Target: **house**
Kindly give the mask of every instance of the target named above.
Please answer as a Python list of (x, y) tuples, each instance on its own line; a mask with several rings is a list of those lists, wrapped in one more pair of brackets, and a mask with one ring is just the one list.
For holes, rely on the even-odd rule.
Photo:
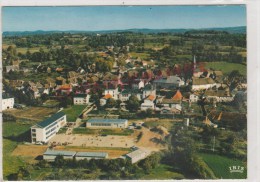
[(126, 159), (130, 160), (132, 164), (133, 164), (141, 160), (146, 158), (149, 154), (145, 151), (140, 149), (138, 149), (125, 155)]
[(72, 86), (69, 84), (65, 84), (60, 86), (56, 89), (63, 95), (66, 94), (67, 95), (71, 93), (72, 91)]
[(59, 130), (62, 127), (66, 124), (67, 120), (65, 113), (61, 111), (61, 112), (56, 113), (50, 117), (35, 125), (31, 127), (31, 142), (34, 143), (41, 142), (45, 143), (49, 141), (52, 137), (56, 135), (56, 134)]
[(192, 90), (194, 91), (208, 89), (213, 87), (217, 85), (216, 84), (215, 81), (211, 78), (199, 78), (193, 77), (192, 80)]
[(88, 94), (76, 94), (75, 96), (74, 94), (73, 101), (74, 105), (84, 105), (89, 103), (90, 95)]
[(10, 66), (6, 66), (5, 69), (6, 73), (9, 73), (11, 71), (19, 71), (19, 66), (15, 65), (8, 65)]
[(9, 97), (3, 96), (2, 99), (2, 112), (3, 110), (12, 109), (14, 106), (14, 98), (13, 97)]
[(145, 86), (143, 90), (143, 98), (145, 98), (149, 96), (150, 95), (154, 95), (156, 98), (156, 89), (152, 86), (154, 85), (149, 84), (145, 85)]
[(88, 159), (86, 160), (95, 159), (104, 159), (108, 158), (108, 153), (104, 152), (77, 152), (75, 156), (75, 159), (77, 160), (81, 160)]
[(132, 89), (139, 89), (144, 88), (144, 81), (142, 80), (135, 80), (132, 84)]
[(127, 128), (128, 124), (128, 120), (126, 119), (89, 119), (86, 123), (86, 127), (89, 128)]
[(227, 90), (206, 90), (204, 94), (205, 97), (209, 100), (213, 100), (217, 102), (229, 102), (233, 101), (234, 97), (229, 94), (231, 93)]
[(56, 84), (58, 85), (62, 85), (66, 84), (66, 79), (60, 76), (58, 77), (56, 77)]
[(76, 152), (74, 151), (69, 151), (55, 150), (51, 150), (47, 149), (46, 152), (43, 153), (43, 159), (49, 161), (54, 161), (57, 156), (61, 156), (65, 159), (73, 159), (76, 154)]
[(199, 99), (199, 94), (195, 93), (191, 93), (189, 97), (189, 101), (192, 102), (197, 102)]
[(169, 110), (171, 111), (169, 112), (175, 112), (175, 110), (178, 114), (182, 109), (181, 102), (180, 100), (174, 100), (173, 98), (167, 99), (169, 98), (163, 98), (161, 102), (158, 103), (158, 105), (160, 105), (162, 109), (170, 111)]
[(20, 90), (24, 88), (24, 81), (22, 80), (9, 80), (9, 84), (12, 88), (16, 88), (16, 89)]
[(113, 99), (117, 100), (119, 97), (119, 92), (117, 87), (111, 86), (109, 87), (107, 87), (104, 91), (104, 95), (110, 94), (111, 95)]
[(169, 76), (165, 78), (161, 78), (153, 81), (153, 85), (158, 89), (159, 88), (168, 88), (166, 89), (173, 88), (177, 88), (184, 85), (185, 83), (180, 77), (176, 76)]
[(138, 99), (138, 100), (142, 100), (143, 98), (143, 94), (141, 90), (137, 89), (125, 89), (120, 92), (122, 93), (119, 93), (119, 100), (121, 100), (123, 102), (128, 101), (131, 95), (135, 95)]
[(144, 101), (141, 105), (141, 110), (145, 110), (150, 109), (154, 110), (155, 108), (155, 103), (154, 102), (156, 98), (154, 95), (149, 95), (148, 97), (144, 99)]
[(35, 99), (40, 97), (41, 95), (38, 88), (34, 87), (33, 86), (30, 90), (32, 93)]
[(127, 89), (125, 89), (120, 92), (122, 93), (119, 93), (119, 100), (121, 100), (123, 102), (128, 101), (130, 96), (132, 95), (132, 94), (131, 90)]
[(174, 101), (182, 101), (183, 97), (180, 91), (181, 90), (177, 90), (175, 94), (172, 98)]
[(107, 94), (105, 96), (100, 99), (100, 106), (102, 106), (106, 105), (108, 99), (113, 97), (111, 96), (113, 95)]

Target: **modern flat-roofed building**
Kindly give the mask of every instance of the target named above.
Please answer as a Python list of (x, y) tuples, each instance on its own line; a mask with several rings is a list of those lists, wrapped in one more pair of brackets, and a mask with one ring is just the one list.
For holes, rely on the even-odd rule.
[(108, 153), (104, 152), (77, 152), (75, 156), (75, 159), (77, 160), (81, 160), (88, 159), (86, 160), (95, 159), (103, 159), (108, 158)]
[(89, 128), (127, 128), (128, 124), (128, 120), (126, 119), (89, 119), (86, 124), (86, 127)]
[(148, 155), (148, 153), (140, 149), (138, 149), (125, 155), (127, 157), (125, 158), (130, 160), (132, 164), (137, 162), (147, 157)]
[(64, 159), (73, 159), (73, 158), (76, 154), (76, 152), (72, 151), (67, 151), (51, 150), (47, 150), (43, 155), (43, 159), (49, 161), (54, 161), (57, 156), (63, 156)]
[(66, 114), (63, 112), (59, 112), (57, 113), (56, 113), (50, 117), (35, 125), (31, 127), (31, 139), (32, 143), (43, 142), (45, 143), (46, 142), (56, 135), (56, 134), (59, 130), (59, 129), (65, 125), (67, 121), (66, 118)]

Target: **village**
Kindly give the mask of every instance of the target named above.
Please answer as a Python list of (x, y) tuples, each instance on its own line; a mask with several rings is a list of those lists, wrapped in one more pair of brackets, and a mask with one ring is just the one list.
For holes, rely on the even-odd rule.
[[(40, 161), (47, 161), (54, 164), (61, 155), (64, 160), (88, 161), (97, 160), (112, 160), (121, 159), (125, 161), (129, 161), (134, 165), (139, 165), (146, 159), (147, 161), (155, 155), (164, 152), (175, 151), (173, 143), (178, 133), (187, 131), (201, 135), (199, 150), (208, 153), (216, 151), (230, 154), (228, 149), (222, 150), (221, 144), (215, 142), (216, 135), (214, 131), (218, 131), (224, 147), (228, 147), (226, 143), (231, 131), (245, 131), (247, 120), (246, 108), (247, 104), (247, 78), (237, 70), (216, 69), (210, 62), (200, 61), (201, 57), (191, 53), (185, 62), (165, 63), (155, 59), (150, 59), (133, 55), (130, 45), (115, 48), (112, 44), (104, 46), (102, 50), (94, 50), (87, 54), (88, 59), (81, 57), (81, 63), (76, 65), (77, 59), (72, 57), (60, 64), (58, 59), (55, 63), (48, 61), (31, 61), (32, 56), (27, 59), (20, 58), (10, 59), (10, 52), (15, 52), (15, 47), (9, 46), (7, 53), (3, 58), (5, 62), (4, 69), (2, 103), (3, 116), (5, 123), (11, 123), (15, 126), (26, 126), (27, 131), (21, 134), (25, 137), (19, 137), (19, 142), (12, 152), (12, 156), (30, 158), (29, 163), (36, 164)], [(245, 143), (241, 142), (239, 157), (244, 157)], [(84, 35), (73, 35), (74, 39), (86, 40)], [(53, 46), (65, 52), (72, 49), (68, 46), (63, 48)], [(47, 51), (39, 50), (44, 56)], [(194, 137), (187, 133), (186, 137)], [(11, 140), (18, 141), (10, 136)], [(94, 38), (102, 36), (97, 34)], [(82, 65), (87, 60), (88, 64)], [(208, 135), (208, 139), (202, 138)]]

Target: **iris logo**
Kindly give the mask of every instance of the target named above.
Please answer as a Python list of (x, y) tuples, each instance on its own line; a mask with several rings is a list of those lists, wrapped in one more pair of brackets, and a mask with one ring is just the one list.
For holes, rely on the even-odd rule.
[(230, 166), (229, 169), (230, 173), (243, 173), (244, 171), (244, 167), (242, 166)]

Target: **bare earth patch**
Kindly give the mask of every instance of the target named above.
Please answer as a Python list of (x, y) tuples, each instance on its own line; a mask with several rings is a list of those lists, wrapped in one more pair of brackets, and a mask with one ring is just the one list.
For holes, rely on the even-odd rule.
[(12, 153), (12, 155), (19, 156), (25, 156), (36, 157), (43, 154), (47, 149), (49, 147), (45, 145), (44, 146), (42, 145), (18, 145)]

